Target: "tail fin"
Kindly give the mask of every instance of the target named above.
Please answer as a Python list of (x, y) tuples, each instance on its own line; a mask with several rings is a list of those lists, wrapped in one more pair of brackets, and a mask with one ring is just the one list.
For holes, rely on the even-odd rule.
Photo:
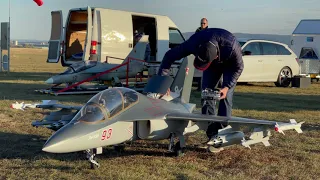
[(182, 62), (177, 73), (171, 86), (170, 89), (173, 92), (180, 94), (179, 97), (180, 98), (186, 103), (188, 103), (190, 99), (190, 97), (192, 85), (194, 73), (194, 65), (193, 67), (194, 56), (192, 55), (188, 55), (190, 56), (185, 57)]
[(140, 60), (144, 60), (147, 46), (149, 42), (148, 39), (149, 36), (147, 35), (143, 35), (139, 41), (137, 43), (129, 54), (124, 62), (124, 63), (129, 59), (127, 58), (132, 58)]
[[(148, 35), (143, 35), (142, 37), (137, 43), (126, 57), (125, 59), (117, 57), (109, 56), (107, 56), (106, 62), (111, 64), (115, 64), (118, 65), (126, 63), (130, 58), (133, 59), (144, 60), (147, 46), (149, 42), (148, 41)], [(139, 62), (137, 61), (132, 61), (135, 62)], [(141, 64), (141, 62), (138, 63)]]
[(174, 93), (174, 99), (179, 98), (185, 103), (188, 103), (190, 99), (191, 90), (194, 73), (194, 69), (193, 65), (194, 57), (193, 55), (189, 55), (188, 57), (185, 57), (179, 67), (179, 69), (174, 78), (170, 76), (165, 76), (153, 75), (151, 79), (149, 79), (147, 84), (144, 89), (143, 93), (153, 93), (166, 94), (167, 89), (170, 87), (170, 91)]

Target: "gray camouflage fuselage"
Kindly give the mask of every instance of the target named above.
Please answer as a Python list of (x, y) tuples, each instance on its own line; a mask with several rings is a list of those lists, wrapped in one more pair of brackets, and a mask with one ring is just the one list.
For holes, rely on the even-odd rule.
[[(114, 64), (102, 63), (98, 62), (95, 66), (88, 68), (78, 72), (62, 73), (58, 75), (53, 76), (44, 82), (48, 83), (46, 84), (55, 84), (70, 83), (74, 83), (82, 81), (87, 79), (95, 75), (119, 66), (121, 64)], [(127, 65), (125, 65), (118, 68), (113, 71), (107, 73), (100, 76), (93, 80), (109, 81), (113, 80), (113, 78), (125, 79), (127, 76)], [(132, 77), (136, 77), (137, 73), (141, 72), (146, 69), (142, 62), (137, 62), (132, 61), (129, 65), (128, 77), (130, 78)]]
[[(47, 152), (58, 153), (65, 153), (79, 151), (111, 145), (119, 144), (126, 141), (139, 139), (156, 140), (165, 139), (169, 138), (171, 132), (174, 132), (178, 134), (182, 134), (187, 126), (192, 124), (186, 121), (164, 120), (166, 114), (176, 112), (192, 113), (193, 107), (189, 104), (150, 98), (138, 93), (139, 100), (134, 105), (118, 114), (111, 119), (107, 119), (101, 122), (93, 123), (81, 122), (74, 119), (68, 124), (56, 132), (45, 144), (43, 150)], [(145, 120), (146, 121), (132, 122), (133, 119)]]

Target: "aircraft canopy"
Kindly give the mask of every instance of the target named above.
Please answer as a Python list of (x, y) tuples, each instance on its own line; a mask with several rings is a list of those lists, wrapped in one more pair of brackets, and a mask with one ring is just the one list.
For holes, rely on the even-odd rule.
[(120, 88), (113, 88), (105, 90), (97, 94), (89, 100), (76, 116), (74, 119), (80, 121), (90, 123), (94, 123), (112, 118), (133, 105), (138, 102), (138, 93), (131, 89), (119, 87)]

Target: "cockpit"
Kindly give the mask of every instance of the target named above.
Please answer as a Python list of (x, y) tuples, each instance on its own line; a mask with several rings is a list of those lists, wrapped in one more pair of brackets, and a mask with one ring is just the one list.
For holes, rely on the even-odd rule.
[(96, 123), (110, 119), (131, 107), (139, 101), (138, 94), (137, 92), (131, 89), (120, 87), (108, 89), (97, 94), (89, 100), (86, 104), (77, 114), (72, 121), (79, 121), (89, 123)]

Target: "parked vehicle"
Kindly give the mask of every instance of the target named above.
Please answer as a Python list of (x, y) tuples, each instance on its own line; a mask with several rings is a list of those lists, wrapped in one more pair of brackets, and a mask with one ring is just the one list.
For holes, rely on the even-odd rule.
[(164, 55), (169, 49), (185, 41), (183, 36), (176, 25), (170, 18), (166, 16), (125, 11), (102, 8), (94, 8), (89, 7), (85, 8), (78, 8), (70, 9), (63, 28), (63, 20), (62, 11), (55, 11), (51, 12), (52, 18), (52, 24), (47, 63), (58, 63), (61, 58), (61, 66), (69, 66), (77, 62), (87, 60), (94, 60), (107, 63), (117, 64), (121, 64), (133, 49), (134, 43), (134, 35), (135, 31), (149, 36), (149, 42), (151, 53), (149, 60), (160, 63)]
[(238, 40), (242, 44), (243, 58), (245, 66), (242, 74), (237, 82), (275, 82), (275, 85), (279, 87), (285, 87), (289, 86), (292, 77), (299, 74), (300, 69), (298, 59), (295, 53), (285, 44), (277, 42), (264, 40), (250, 40), (244, 41)]
[(291, 43), (290, 48), (297, 54), (301, 68), (301, 73), (315, 80), (319, 81), (320, 75), (320, 60), (319, 56), (320, 50), (320, 19), (305, 19), (301, 20), (293, 32), (291, 38)]
[[(244, 69), (238, 81), (247, 83), (250, 82), (274, 82), (276, 86), (281, 87), (289, 87), (292, 77), (299, 74), (300, 68), (299, 64), (298, 59), (295, 53), (285, 44), (273, 41), (261, 40), (245, 39), (241, 38), (243, 39), (238, 39), (238, 41), (242, 47), (244, 65)], [(197, 80), (196, 78), (202, 77), (202, 73), (196, 70), (195, 69), (194, 79)]]

